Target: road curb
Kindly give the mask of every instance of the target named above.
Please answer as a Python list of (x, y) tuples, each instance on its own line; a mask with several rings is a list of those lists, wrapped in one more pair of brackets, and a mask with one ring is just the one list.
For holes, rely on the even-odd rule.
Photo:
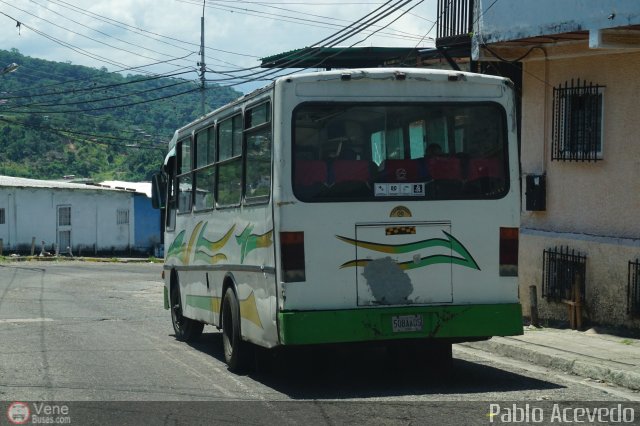
[(485, 342), (471, 342), (460, 344), (461, 346), (496, 354), (541, 366), (550, 368), (583, 377), (615, 384), (629, 389), (640, 390), (640, 373), (619, 367), (607, 360), (582, 356), (548, 347), (532, 344), (515, 339), (497, 337)]

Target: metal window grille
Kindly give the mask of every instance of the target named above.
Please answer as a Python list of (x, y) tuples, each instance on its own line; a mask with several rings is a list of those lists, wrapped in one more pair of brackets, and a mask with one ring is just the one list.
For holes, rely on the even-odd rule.
[(0, 208), (0, 224), (5, 224), (5, 210), (4, 208)]
[(628, 298), (627, 311), (631, 316), (640, 317), (640, 260), (636, 259), (635, 261), (629, 261), (628, 274), (628, 283), (627, 294)]
[(553, 125), (552, 160), (563, 161), (575, 161), (588, 162), (601, 160), (602, 156), (603, 86), (578, 81), (574, 83), (573, 78), (570, 83), (566, 82), (553, 89)]
[(129, 224), (129, 210), (123, 209), (118, 209), (117, 212), (117, 225), (122, 225)]
[(468, 36), (472, 30), (472, 20), (473, 0), (438, 0), (437, 7), (437, 39), (450, 37), (463, 36)]
[(58, 212), (58, 226), (70, 226), (71, 224), (71, 207), (69, 206), (67, 207), (59, 207)]
[(577, 286), (582, 300), (585, 300), (585, 286), (586, 256), (575, 252), (575, 250), (563, 246), (543, 251), (543, 297), (551, 301), (572, 300), (573, 287)]

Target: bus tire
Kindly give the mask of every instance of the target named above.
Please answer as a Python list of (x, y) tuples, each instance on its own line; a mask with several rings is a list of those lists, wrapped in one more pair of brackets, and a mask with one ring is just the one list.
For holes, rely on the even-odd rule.
[(248, 365), (248, 360), (250, 349), (247, 343), (242, 341), (241, 332), (241, 319), (239, 305), (237, 298), (233, 289), (229, 288), (224, 295), (222, 305), (222, 336), (224, 356), (229, 370), (236, 373), (245, 370)]
[(184, 317), (181, 301), (179, 286), (176, 282), (171, 288), (170, 300), (172, 324), (174, 329), (176, 340), (187, 342), (197, 339), (203, 333), (204, 323)]

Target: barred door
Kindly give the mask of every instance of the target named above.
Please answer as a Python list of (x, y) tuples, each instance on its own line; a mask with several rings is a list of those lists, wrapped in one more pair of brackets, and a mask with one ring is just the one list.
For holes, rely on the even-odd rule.
[(59, 253), (68, 253), (72, 245), (71, 234), (71, 206), (58, 205), (57, 208), (57, 244), (59, 249)]

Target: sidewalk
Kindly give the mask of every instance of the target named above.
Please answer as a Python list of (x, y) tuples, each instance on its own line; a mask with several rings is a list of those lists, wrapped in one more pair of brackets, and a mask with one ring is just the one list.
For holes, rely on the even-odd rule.
[(611, 383), (631, 389), (640, 390), (640, 339), (621, 337), (608, 334), (601, 334), (592, 329), (587, 331), (579, 331), (564, 329), (525, 327), (523, 336), (505, 337), (495, 337), (487, 341), (465, 343), (460, 345), (555, 369), (580, 376)]

